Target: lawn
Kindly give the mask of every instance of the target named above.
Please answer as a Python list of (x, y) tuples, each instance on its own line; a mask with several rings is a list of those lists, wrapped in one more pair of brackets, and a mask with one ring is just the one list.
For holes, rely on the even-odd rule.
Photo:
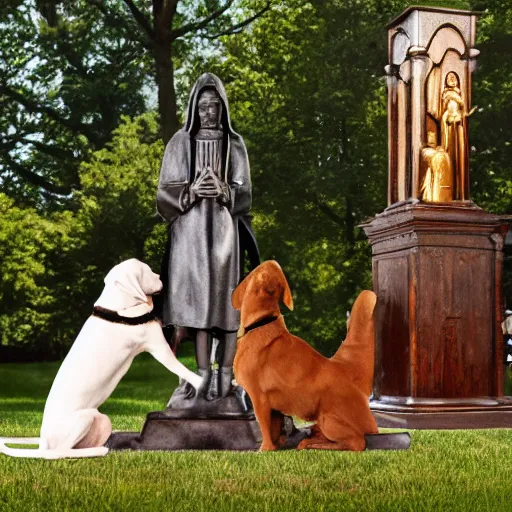
[[(512, 464), (512, 430), (483, 430), (479, 431), (412, 431), (412, 448), (408, 451), (395, 452), (373, 451), (360, 453), (297, 451), (283, 451), (271, 453), (187, 452), (113, 452), (101, 459), (56, 461), (13, 459), (0, 455), (0, 511), (30, 511), (105, 510), (120, 511), (161, 510), (179, 511), (228, 510), (248, 512), (254, 510), (285, 511), (327, 510), (358, 511), (511, 511), (509, 468)], [(37, 436), (45, 398), (58, 367), (55, 363), (0, 365), (0, 436)], [(108, 413), (116, 430), (140, 430), (147, 412), (163, 408), (177, 379), (149, 357), (141, 355), (101, 411)]]

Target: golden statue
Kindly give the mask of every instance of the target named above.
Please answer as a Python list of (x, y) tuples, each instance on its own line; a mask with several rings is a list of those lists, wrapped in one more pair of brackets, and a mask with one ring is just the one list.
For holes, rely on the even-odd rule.
[(420, 192), (422, 200), (426, 202), (448, 202), (453, 200), (453, 170), (452, 161), (449, 154), (443, 147), (437, 145), (436, 134), (430, 130), (428, 133), (428, 146), (422, 150), (421, 154), (423, 164), (426, 169), (424, 178)]
[(455, 175), (456, 183), (456, 190), (454, 195), (456, 199), (467, 200), (467, 173), (469, 158), (467, 141), (466, 118), (473, 113), (474, 109), (471, 112), (467, 113), (464, 101), (461, 95), (459, 76), (455, 72), (451, 71), (446, 75), (444, 88), (442, 92), (441, 101), (441, 113), (440, 118), (442, 147), (449, 154)]

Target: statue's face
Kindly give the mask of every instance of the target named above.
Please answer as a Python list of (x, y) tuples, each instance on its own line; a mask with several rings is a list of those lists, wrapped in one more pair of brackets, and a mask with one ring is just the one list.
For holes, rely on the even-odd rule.
[(451, 72), (446, 75), (446, 85), (453, 88), (456, 87), (458, 87), (458, 79), (456, 74), (452, 72)]
[(201, 93), (198, 103), (198, 110), (201, 128), (215, 129), (220, 127), (222, 108), (221, 101), (216, 91), (212, 90), (206, 90)]

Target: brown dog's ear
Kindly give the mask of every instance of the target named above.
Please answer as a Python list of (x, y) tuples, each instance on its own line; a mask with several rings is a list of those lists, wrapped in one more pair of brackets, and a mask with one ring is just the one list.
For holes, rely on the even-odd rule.
[(243, 300), (248, 284), (253, 272), (250, 272), (245, 278), (237, 287), (232, 294), (232, 305), (236, 310), (240, 310), (242, 305)]
[(281, 267), (275, 260), (271, 262), (279, 274), (279, 279), (280, 283), (283, 288), (283, 295), (282, 299), (284, 304), (289, 308), (287, 309), (293, 310), (293, 298), (287, 280)]
[(293, 310), (294, 307), (293, 302), (293, 298), (288, 284), (283, 274), (284, 281), (283, 286), (284, 287), (283, 294), (283, 300), (284, 304), (289, 308), (287, 309)]

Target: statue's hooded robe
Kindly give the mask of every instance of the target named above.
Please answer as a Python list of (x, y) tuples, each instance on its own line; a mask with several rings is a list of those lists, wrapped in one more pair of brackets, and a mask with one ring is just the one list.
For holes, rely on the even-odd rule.
[[(161, 276), (164, 285), (161, 316), (164, 325), (169, 325), (226, 331), (236, 331), (239, 327), (239, 313), (231, 306), (231, 294), (241, 280), (244, 264), (243, 257), (247, 250), (252, 267), (260, 263), (255, 239), (250, 227), (251, 187), (249, 164), (246, 148), (241, 136), (234, 131), (231, 125), (227, 96), (222, 82), (214, 74), (206, 73), (199, 78), (191, 91), (185, 126), (174, 135), (167, 145), (162, 164), (157, 195), (157, 208), (159, 213), (169, 224), (169, 238)], [(218, 198), (196, 198), (190, 188), (195, 178), (195, 136), (200, 126), (198, 111), (198, 100), (203, 89), (215, 89), (222, 102), (222, 178), (229, 188), (228, 197), (222, 201)]]

